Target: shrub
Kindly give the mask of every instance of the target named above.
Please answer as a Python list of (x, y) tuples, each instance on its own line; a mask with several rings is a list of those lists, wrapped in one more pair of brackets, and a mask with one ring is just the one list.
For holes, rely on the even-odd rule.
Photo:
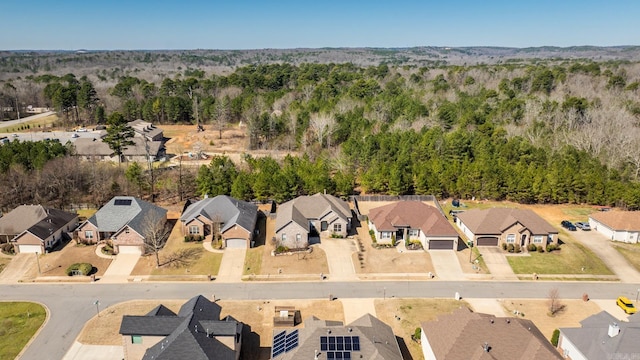
[(281, 246), (283, 245), (276, 247), (276, 253), (283, 253), (289, 251), (289, 248), (285, 246)]
[(421, 339), (421, 328), (419, 327), (417, 327), (414, 332), (413, 336), (414, 340), (418, 340)]
[(103, 254), (112, 255), (114, 254), (112, 245), (107, 244), (102, 248), (102, 252)]
[(520, 253), (522, 251), (521, 246), (520, 244), (515, 244), (514, 247), (514, 252), (516, 253)]
[(506, 249), (508, 252), (513, 253), (515, 248), (513, 244), (508, 244)]
[(502, 248), (503, 250), (507, 250), (507, 244), (506, 243), (502, 243)]
[(71, 265), (66, 269), (66, 274), (69, 276), (73, 276), (75, 271), (81, 272), (79, 273), (83, 275), (88, 275), (92, 272), (93, 268), (92, 264), (88, 263), (75, 263)]
[(559, 329), (555, 329), (553, 332), (552, 336), (550, 340), (550, 341), (554, 347), (556, 347), (558, 346), (559, 334), (560, 334)]
[(203, 241), (203, 236), (199, 235), (186, 235), (184, 238), (184, 242), (199, 242)]
[(527, 246), (527, 250), (530, 251), (535, 251), (537, 250), (537, 246), (535, 244), (531, 243)]
[(544, 248), (540, 245), (537, 246), (537, 251), (538, 253), (542, 253), (544, 252)]
[(15, 250), (13, 244), (9, 243), (5, 243), (5, 244), (0, 245), (0, 249), (3, 253), (8, 254), (14, 254), (15, 252)]
[(331, 236), (331, 238), (344, 238), (344, 236), (340, 234), (332, 233)]
[(372, 241), (374, 244), (378, 242), (377, 241), (374, 230), (369, 230), (369, 233), (371, 237)]
[(559, 245), (554, 243), (552, 243), (547, 245), (546, 250), (547, 252), (551, 252), (556, 250), (560, 250), (561, 249)]

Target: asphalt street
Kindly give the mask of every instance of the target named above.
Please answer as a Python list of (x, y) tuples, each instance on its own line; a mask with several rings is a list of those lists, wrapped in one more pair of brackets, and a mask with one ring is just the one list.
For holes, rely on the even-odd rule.
[(614, 299), (621, 294), (632, 298), (636, 297), (640, 284), (593, 282), (528, 282), (458, 281), (402, 281), (376, 282), (372, 281), (340, 282), (311, 282), (273, 283), (175, 283), (89, 284), (30, 284), (0, 285), (0, 300), (23, 300), (36, 301), (44, 304), (50, 309), (50, 319), (31, 345), (27, 349), (21, 359), (28, 360), (61, 359), (70, 347), (86, 322), (100, 310), (123, 301), (135, 299), (187, 299), (199, 294), (212, 298), (245, 300), (250, 299), (328, 299), (330, 294), (336, 298), (379, 298), (385, 297), (444, 298), (453, 298), (457, 291), (463, 298), (532, 298), (545, 299), (552, 288), (559, 288), (561, 298), (581, 298), (583, 293), (588, 293), (591, 299)]

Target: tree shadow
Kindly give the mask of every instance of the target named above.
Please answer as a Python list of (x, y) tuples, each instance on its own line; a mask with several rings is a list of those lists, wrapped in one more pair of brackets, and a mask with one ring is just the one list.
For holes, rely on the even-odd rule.
[(186, 248), (184, 249), (180, 249), (165, 256), (160, 266), (167, 266), (177, 268), (182, 268), (186, 267), (190, 265), (199, 259), (202, 255), (202, 250), (197, 248)]
[(413, 358), (409, 350), (407, 345), (402, 337), (396, 336), (396, 339), (398, 343), (403, 359), (408, 360), (413, 360)]

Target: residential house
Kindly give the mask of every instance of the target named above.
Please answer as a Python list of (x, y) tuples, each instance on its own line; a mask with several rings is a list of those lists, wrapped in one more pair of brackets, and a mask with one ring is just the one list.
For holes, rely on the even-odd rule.
[[(122, 162), (140, 162), (157, 161), (166, 155), (163, 141), (147, 141), (142, 137), (135, 137), (130, 140), (135, 144), (127, 146), (123, 149), (123, 153), (121, 159)], [(114, 153), (107, 143), (103, 142), (101, 138), (90, 138), (83, 137), (75, 139), (73, 143), (75, 150), (75, 155), (84, 160), (97, 161), (105, 161), (118, 162), (118, 157)]]
[(563, 359), (553, 346), (530, 320), (519, 318), (503, 317), (473, 312), (466, 307), (462, 307), (449, 314), (438, 316), (436, 320), (421, 323), (421, 344), (425, 360), (482, 360), (501, 359), (524, 360), (540, 360)]
[(63, 240), (66, 235), (70, 239), (69, 233), (73, 231), (78, 225), (78, 215), (74, 213), (70, 213), (60, 210), (50, 208), (46, 208), (40, 205), (22, 205), (0, 218), (0, 229), (2, 229), (2, 236), (14, 243), (14, 248), (17, 253), (38, 253), (43, 254), (51, 250)]
[(186, 302), (176, 314), (164, 306), (160, 305), (144, 316), (138, 316), (124, 315), (119, 332), (123, 339), (125, 360), (131, 360), (171, 360), (175, 359), (206, 360), (211, 359), (238, 360), (240, 356), (243, 324), (230, 316), (220, 319), (221, 307), (217, 304), (199, 295)]
[(550, 243), (557, 243), (558, 230), (531, 210), (510, 208), (492, 208), (490, 209), (473, 209), (457, 214), (456, 224), (471, 241), (477, 246), (497, 246), (502, 243), (520, 245), (524, 251), (530, 243), (545, 247)]
[(144, 137), (150, 142), (156, 141), (160, 142), (164, 140), (163, 130), (157, 127), (151, 123), (140, 119), (135, 120), (127, 123), (134, 131), (136, 136)]
[(278, 329), (274, 331), (271, 359), (278, 360), (303, 359), (321, 359), (325, 360), (344, 359), (361, 359), (398, 360), (403, 359), (397, 340), (390, 326), (370, 314), (366, 314), (345, 326), (342, 322), (322, 320), (315, 317), (308, 318), (304, 322), (304, 327), (284, 330)]
[(182, 231), (185, 236), (189, 235), (202, 236), (209, 240), (218, 233), (222, 240), (225, 247), (240, 248), (251, 248), (257, 219), (257, 207), (253, 204), (235, 199), (225, 195), (219, 195), (212, 198), (207, 198), (190, 204), (185, 210), (180, 218), (182, 225)]
[(167, 210), (137, 198), (129, 196), (117, 196), (113, 198), (78, 228), (77, 236), (79, 242), (88, 243), (96, 243), (107, 240), (112, 240), (115, 253), (132, 253), (145, 254), (145, 238), (150, 232), (158, 230), (166, 221)]
[(631, 315), (628, 322), (620, 321), (607, 312), (603, 311), (586, 318), (580, 322), (581, 327), (573, 328), (559, 328), (560, 334), (558, 342), (558, 348), (564, 358), (572, 360), (630, 359), (638, 358), (640, 353), (640, 318)]
[(302, 196), (282, 204), (277, 209), (275, 232), (278, 243), (289, 248), (305, 248), (311, 243), (318, 242), (320, 235), (346, 237), (352, 225), (352, 214), (348, 204), (344, 201), (331, 195), (318, 193), (311, 196)]
[(372, 209), (368, 215), (369, 228), (374, 231), (378, 243), (391, 243), (393, 239), (398, 240), (420, 241), (424, 249), (458, 249), (458, 233), (439, 210), (420, 201), (399, 201), (394, 203)]
[(640, 227), (640, 212), (636, 211), (607, 211), (594, 213), (589, 216), (589, 224), (592, 229), (599, 232), (611, 240), (629, 243), (637, 243), (639, 239)]

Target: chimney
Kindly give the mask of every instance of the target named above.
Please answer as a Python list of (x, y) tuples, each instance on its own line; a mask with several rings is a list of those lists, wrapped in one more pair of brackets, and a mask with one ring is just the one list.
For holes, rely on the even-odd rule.
[(614, 337), (619, 334), (620, 330), (620, 328), (618, 324), (614, 322), (615, 323), (610, 324), (608, 330), (608, 336), (610, 337)]

